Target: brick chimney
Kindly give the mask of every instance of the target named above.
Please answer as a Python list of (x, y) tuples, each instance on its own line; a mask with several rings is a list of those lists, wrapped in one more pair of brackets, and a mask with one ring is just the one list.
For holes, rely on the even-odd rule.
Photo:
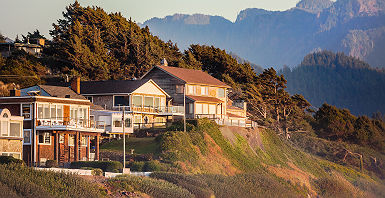
[(78, 94), (80, 94), (80, 77), (74, 77), (71, 81), (71, 82), (70, 86), (73, 91)]
[(10, 90), (10, 96), (21, 96), (21, 91), (17, 89), (14, 89)]

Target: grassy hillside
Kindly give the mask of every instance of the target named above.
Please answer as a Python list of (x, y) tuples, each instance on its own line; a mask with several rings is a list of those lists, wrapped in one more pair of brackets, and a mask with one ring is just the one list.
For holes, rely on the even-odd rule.
[[(220, 127), (207, 120), (199, 120), (195, 126), (190, 126), (191, 130), (185, 133), (180, 131), (170, 131), (159, 136), (148, 146), (153, 148), (157, 144), (158, 149), (154, 157), (165, 172), (157, 172), (152, 175), (152, 180), (167, 182), (177, 186), (183, 196), (192, 196), (184, 194), (179, 188), (185, 189), (196, 197), (209, 197), (213, 195), (217, 197), (240, 197), (244, 196), (255, 197), (262, 194), (267, 197), (273, 197), (279, 194), (288, 197), (303, 197), (308, 195), (326, 197), (360, 197), (364, 196), (373, 197), (383, 197), (385, 193), (383, 180), (367, 171), (362, 174), (356, 166), (347, 166), (329, 161), (325, 158), (306, 153), (279, 136), (274, 131), (262, 129), (255, 130), (232, 127)], [(143, 192), (152, 195), (154, 191), (151, 182), (147, 182), (147, 187), (136, 185), (133, 178), (125, 177), (111, 181), (113, 185), (126, 190)], [(125, 183), (122, 188), (121, 182)], [(142, 178), (146, 180), (151, 178)]]

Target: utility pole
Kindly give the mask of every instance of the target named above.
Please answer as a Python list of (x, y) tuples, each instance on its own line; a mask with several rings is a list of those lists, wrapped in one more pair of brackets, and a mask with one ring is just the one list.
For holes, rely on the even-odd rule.
[(183, 113), (184, 125), (184, 132), (186, 132), (186, 88), (185, 90), (186, 85), (183, 85), (183, 89), (184, 97), (183, 95), (184, 103), (184, 109)]
[[(123, 105), (123, 110), (122, 121), (123, 137), (123, 171), (126, 167), (126, 147), (125, 143), (126, 145), (125, 136), (125, 108)], [(124, 174), (124, 171), (123, 172)]]

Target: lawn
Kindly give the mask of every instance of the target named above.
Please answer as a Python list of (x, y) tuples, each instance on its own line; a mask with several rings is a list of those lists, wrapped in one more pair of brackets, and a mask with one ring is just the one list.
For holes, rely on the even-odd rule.
[[(126, 152), (130, 152), (130, 149), (134, 149), (136, 154), (145, 154), (150, 153), (154, 154), (158, 153), (158, 145), (154, 137), (144, 138), (139, 138), (131, 137), (126, 139)], [(101, 145), (101, 150), (116, 151), (122, 151), (123, 149), (123, 141), (122, 139), (120, 140), (115, 140)]]

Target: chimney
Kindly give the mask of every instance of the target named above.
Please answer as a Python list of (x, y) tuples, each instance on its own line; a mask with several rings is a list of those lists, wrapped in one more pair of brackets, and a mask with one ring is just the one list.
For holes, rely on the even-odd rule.
[(78, 94), (80, 94), (80, 77), (76, 77), (72, 79), (70, 86), (73, 91)]
[(10, 89), (10, 96), (21, 96), (21, 91), (16, 89), (12, 89), (11, 91)]

